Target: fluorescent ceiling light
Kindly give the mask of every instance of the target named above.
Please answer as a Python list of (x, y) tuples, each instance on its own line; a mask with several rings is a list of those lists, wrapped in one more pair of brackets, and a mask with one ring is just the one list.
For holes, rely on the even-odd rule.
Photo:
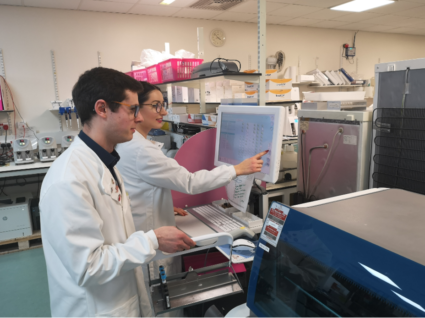
[(382, 6), (390, 4), (394, 2), (393, 0), (355, 0), (341, 5), (330, 8), (331, 10), (344, 11), (356, 12), (360, 12), (368, 10)]
[(168, 5), (174, 2), (176, 0), (164, 0), (159, 4), (164, 5)]

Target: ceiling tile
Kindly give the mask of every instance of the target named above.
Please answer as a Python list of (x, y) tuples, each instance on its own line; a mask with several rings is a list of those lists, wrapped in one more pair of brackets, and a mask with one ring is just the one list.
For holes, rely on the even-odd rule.
[(181, 8), (175, 7), (171, 7), (163, 5), (151, 5), (139, 4), (135, 6), (127, 13), (138, 14), (148, 15), (163, 16), (170, 16), (176, 13), (181, 10)]
[(425, 25), (425, 19), (415, 18), (409, 18), (405, 23), (404, 25), (407, 27), (409, 27), (413, 28), (417, 26), (421, 26)]
[(390, 29), (392, 30), (383, 31), (381, 32), (390, 33), (395, 33), (408, 34), (412, 34), (410, 33), (418, 31), (415, 29), (405, 27), (399, 27), (401, 28)]
[(214, 10), (205, 10), (188, 8), (184, 8), (175, 14), (172, 15), (175, 17), (189, 18), (200, 19), (210, 19), (217, 16), (222, 12)]
[(397, 27), (404, 26), (409, 23), (410, 18), (406, 17), (397, 16), (391, 15), (386, 15), (378, 17), (375, 18), (362, 21), (362, 23), (368, 23), (382, 25), (386, 25), (395, 26)]
[(365, 12), (357, 12), (355, 13), (350, 13), (341, 17), (333, 18), (331, 20), (347, 22), (347, 23), (351, 23), (358, 22), (370, 19), (376, 18), (382, 16), (380, 15), (375, 13)]
[(134, 3), (112, 2), (101, 1), (87, 0), (83, 0), (79, 7), (80, 10), (96, 11), (107, 12), (121, 13), (125, 13), (130, 10), (130, 8), (134, 6)]
[(425, 0), (401, 0), (399, 1), (406, 2), (413, 2), (423, 4), (425, 4)]
[(284, 4), (295, 4), (299, 1), (297, 0), (269, 0), (271, 1), (267, 0), (267, 3), (272, 2)]
[(282, 25), (286, 22), (293, 19), (294, 18), (289, 17), (277, 16), (267, 15), (267, 24), (273, 24)]
[(321, 9), (317, 7), (311, 7), (307, 6), (295, 5), (291, 4), (291, 5), (283, 7), (282, 9), (278, 9), (273, 12), (273, 15), (280, 16), (286, 16), (294, 18), (309, 14), (315, 12), (320, 11)]
[(254, 19), (257, 15), (258, 14), (250, 13), (242, 13), (228, 12), (230, 11), (219, 14), (218, 16), (212, 18), (212, 20), (232, 21), (239, 22), (247, 22)]
[(347, 2), (351, 0), (298, 0), (294, 3), (301, 5), (313, 6), (314, 7), (328, 8), (342, 4)]
[(383, 25), (375, 25), (371, 26), (367, 29), (363, 31), (375, 32), (379, 32), (388, 30), (397, 28), (395, 27), (397, 26)]
[(336, 18), (337, 18), (350, 14), (349, 12), (340, 11), (336, 11), (328, 9), (322, 9), (322, 10), (311, 13), (303, 16), (303, 18), (309, 18), (326, 20), (330, 20)]
[[(255, 0), (251, 0), (243, 2), (242, 3), (229, 9), (228, 11), (236, 12), (249, 13), (253, 13), (257, 14), (258, 10), (258, 2)], [(288, 6), (288, 4), (279, 3), (273, 2), (267, 2), (266, 5), (266, 12), (271, 12), (277, 9), (282, 8), (286, 6)]]
[(65, 9), (70, 9), (77, 10), (81, 1), (82, 0), (23, 0), (23, 5), (27, 6), (42, 7), (50, 8)]
[(311, 25), (311, 27), (328, 28), (336, 28), (338, 29), (339, 27), (347, 24), (347, 22), (335, 21), (321, 21), (321, 22)]
[(22, 1), (20, 0), (0, 0), (0, 5), (14, 5), (18, 6), (22, 5)]
[(322, 20), (315, 19), (297, 18), (296, 18), (285, 22), (284, 25), (304, 26), (308, 26), (312, 25), (321, 21)]
[(399, 16), (414, 17), (425, 17), (425, 6), (421, 6), (413, 9), (402, 11), (400, 11), (393, 14)]
[(109, 2), (124, 3), (132, 3), (134, 4), (138, 2), (140, 0), (94, 0), (92, 1), (103, 2)]
[[(188, 7), (193, 4), (197, 2), (199, 0), (175, 0), (175, 1), (167, 6), (172, 7), (179, 7), (183, 8), (184, 7)], [(159, 0), (158, 3), (162, 1), (160, 0)]]
[[(361, 24), (355, 23), (351, 23), (349, 24), (348, 24), (338, 27), (338, 29), (349, 30), (356, 30), (354, 31), (360, 30), (359, 28)], [(370, 24), (367, 26), (371, 26)]]
[(380, 7), (373, 9), (367, 11), (370, 12), (381, 14), (395, 14), (399, 12), (409, 10), (421, 6), (421, 4), (419, 3), (403, 1), (396, 1), (394, 3)]

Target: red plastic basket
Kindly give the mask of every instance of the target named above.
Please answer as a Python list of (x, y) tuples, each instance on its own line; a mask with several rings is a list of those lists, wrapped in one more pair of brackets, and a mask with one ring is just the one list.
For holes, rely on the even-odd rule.
[(148, 81), (147, 69), (140, 69), (138, 70), (132, 71), (133, 75), (132, 74), (133, 78), (134, 78), (139, 81)]
[(204, 59), (169, 59), (158, 64), (161, 72), (162, 80), (164, 83), (167, 82), (185, 80), (191, 78), (191, 75), (194, 68), (202, 63)]
[(133, 77), (134, 79), (133, 72), (134, 71), (129, 71), (131, 72), (127, 72), (124, 74), (131, 76), (129, 77)]
[(158, 84), (162, 83), (162, 78), (159, 66), (158, 64), (146, 68), (147, 74), (148, 82), (152, 84)]

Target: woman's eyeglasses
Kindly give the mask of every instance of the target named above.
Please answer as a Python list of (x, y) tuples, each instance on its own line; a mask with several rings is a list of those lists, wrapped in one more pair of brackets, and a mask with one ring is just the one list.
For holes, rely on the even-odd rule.
[(156, 109), (156, 112), (159, 113), (160, 113), (162, 109), (167, 109), (167, 106), (165, 102), (161, 103), (162, 102), (154, 102), (150, 104), (141, 104), (144, 105), (149, 105)]

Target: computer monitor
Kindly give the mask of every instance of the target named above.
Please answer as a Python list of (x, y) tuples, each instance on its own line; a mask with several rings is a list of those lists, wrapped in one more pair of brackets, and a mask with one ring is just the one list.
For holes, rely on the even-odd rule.
[(278, 179), (279, 174), (283, 132), (284, 128), (285, 108), (280, 106), (220, 106), (218, 110), (217, 128), (215, 158), (214, 162), (216, 166), (223, 165), (236, 165), (244, 160), (264, 151), (269, 150), (267, 154), (262, 157), (264, 164), (261, 172), (255, 174), (255, 178), (271, 183), (275, 183)]

